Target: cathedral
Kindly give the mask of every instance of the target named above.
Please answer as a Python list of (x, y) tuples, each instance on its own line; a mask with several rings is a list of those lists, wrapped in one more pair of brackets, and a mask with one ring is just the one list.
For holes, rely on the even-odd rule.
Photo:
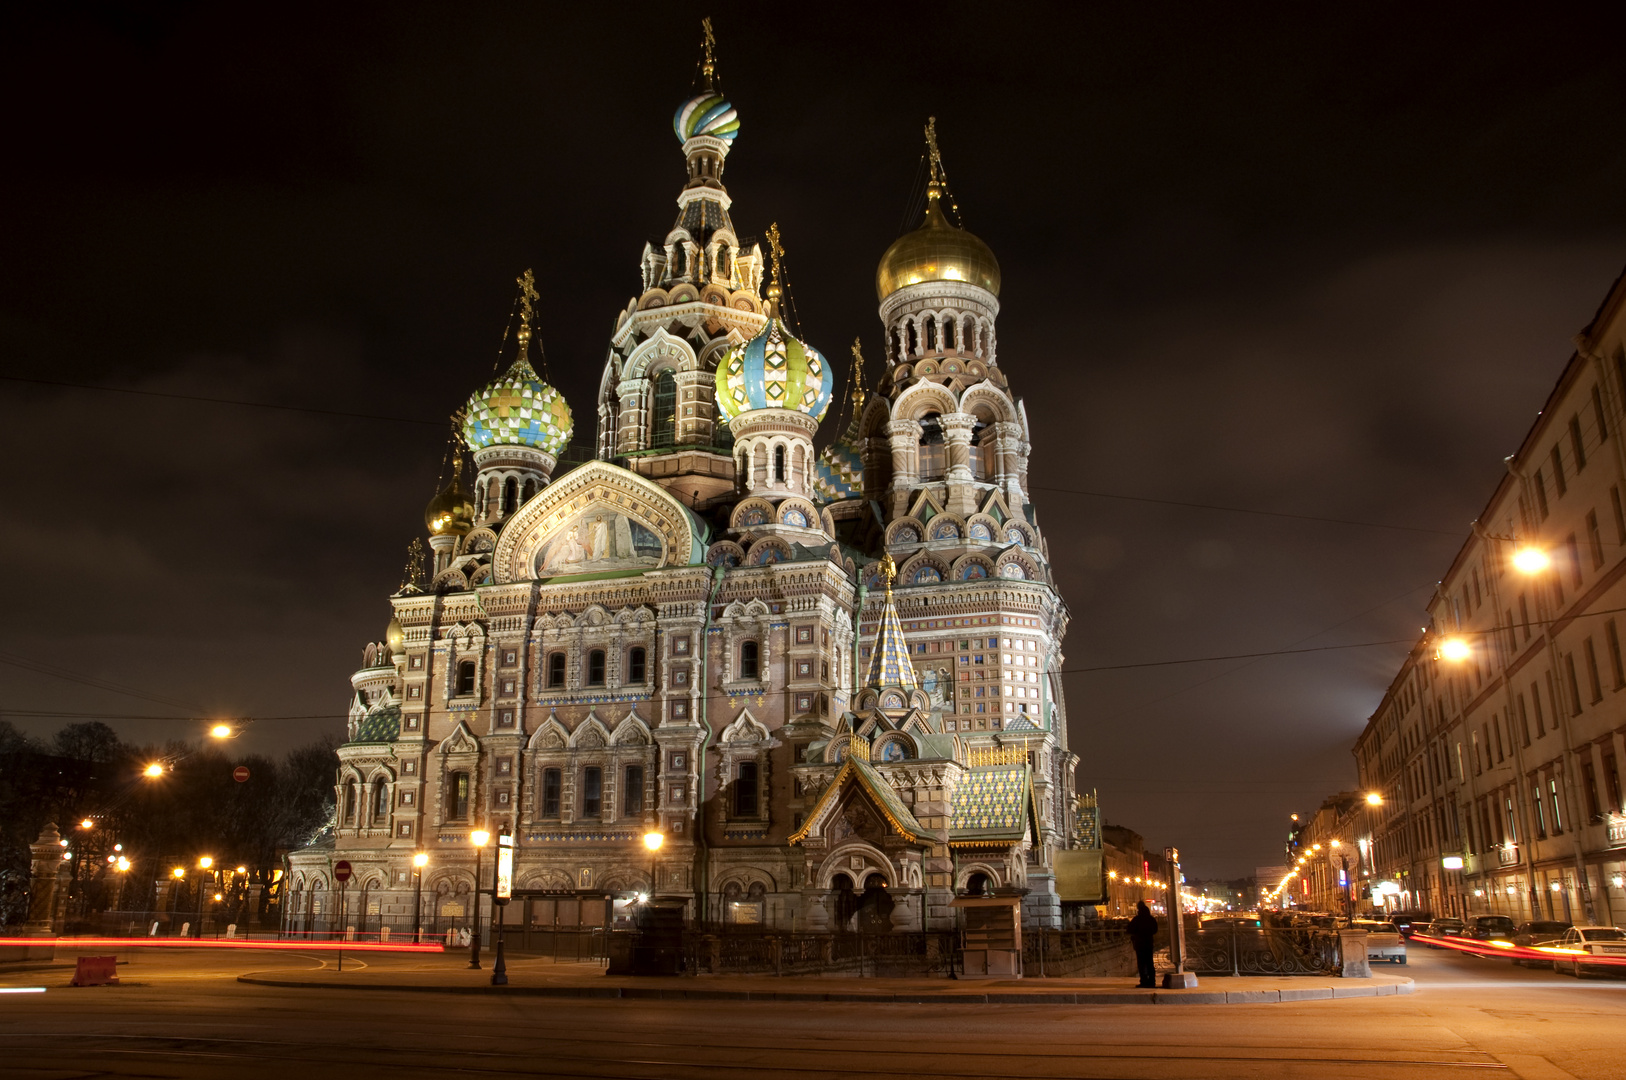
[[(1067, 617), (1028, 490), (1030, 427), (998, 350), (1000, 267), (989, 247), (954, 221), (933, 125), (927, 127), (930, 173), (923, 219), (882, 253), (874, 275), (886, 362), (873, 392), (866, 393), (857, 342), (846, 393), (836, 396), (832, 361), (803, 339), (785, 301), (778, 228), (757, 242), (736, 233), (723, 173), (742, 123), (717, 86), (709, 33), (698, 93), (678, 107), (673, 124), (686, 166), (673, 225), (638, 255), (638, 291), (615, 318), (597, 394), (592, 460), (560, 471), (579, 415), (532, 365), (537, 293), (524, 276), (508, 369), (467, 399), (450, 480), (426, 510), (428, 561), (392, 598), (386, 640), (368, 645), (353, 681), (332, 837), (290, 855), (282, 909), (289, 929), (400, 926), (420, 897), (425, 928), (461, 925), (473, 894), (492, 888), (490, 850), (477, 885), (474, 831), (511, 834), (514, 848), (512, 925), (559, 919), (565, 897), (624, 905), (650, 895), (683, 900), (690, 921), (816, 932), (953, 929), (955, 897), (1001, 889), (1019, 893), (1028, 926), (1061, 926), (1058, 858), (1089, 832), (1075, 787), (1060, 673)], [(821, 452), (815, 444), (835, 398), (837, 431)], [(338, 861), (353, 868), (344, 893), (334, 893)]]

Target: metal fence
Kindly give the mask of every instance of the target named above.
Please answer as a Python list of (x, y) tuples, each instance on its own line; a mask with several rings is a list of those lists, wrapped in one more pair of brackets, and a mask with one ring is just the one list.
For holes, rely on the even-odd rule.
[(1091, 976), (1119, 975), (1134, 972), (1134, 955), (1126, 930), (1118, 928), (1071, 930), (1023, 930), (1023, 972), (1028, 977)]
[(1229, 928), (1188, 932), (1185, 969), (1199, 974), (1222, 975), (1320, 975), (1339, 974), (1342, 964), (1339, 934), (1335, 931), (1312, 928)]
[(959, 931), (820, 934), (802, 933), (745, 932), (715, 929), (695, 929), (684, 932), (684, 953), (687, 970), (697, 973), (747, 973), (783, 975), (827, 973), (880, 976), (946, 976), (954, 972), (959, 961), (960, 936)]

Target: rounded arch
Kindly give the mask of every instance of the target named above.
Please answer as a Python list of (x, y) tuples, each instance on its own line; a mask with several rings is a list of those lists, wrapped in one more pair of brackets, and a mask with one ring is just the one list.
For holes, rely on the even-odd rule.
[(969, 893), (974, 879), (979, 877), (988, 882), (990, 890), (1001, 886), (1003, 876), (999, 868), (985, 861), (976, 861), (964, 864), (957, 869), (956, 878), (956, 892), (963, 894)]
[(1036, 562), (1020, 551), (1013, 549), (1000, 556), (995, 565), (996, 576), (1011, 579), (1023, 579), (1037, 581), (1042, 581), (1043, 577)]
[(888, 528), (886, 536), (886, 545), (890, 547), (898, 545), (923, 543), (927, 534), (925, 525), (915, 517), (904, 517), (896, 520)]
[(727, 540), (712, 544), (707, 553), (706, 564), (713, 566), (735, 567), (744, 563), (745, 553), (744, 549), (740, 544)]
[(935, 383), (922, 381), (916, 383), (903, 392), (893, 404), (891, 410), (893, 419), (903, 419), (918, 420), (930, 413), (948, 414), (959, 412), (959, 403), (947, 389)]
[(965, 391), (961, 398), (959, 411), (972, 415), (981, 423), (1015, 422), (1017, 418), (1015, 407), (1003, 392), (984, 383), (978, 383)]
[(957, 514), (943, 513), (934, 516), (928, 526), (930, 539), (934, 541), (958, 541), (965, 538), (965, 523)]
[(903, 587), (933, 584), (948, 580), (950, 569), (945, 561), (932, 553), (922, 552), (907, 561), (900, 570), (898, 576), (898, 586)]
[[(897, 880), (897, 868), (879, 848), (869, 842), (854, 838), (849, 838), (834, 847), (820, 864), (813, 878), (818, 888), (827, 890), (835, 888), (834, 879), (839, 875), (845, 875), (852, 882), (863, 882), (871, 872), (880, 872), (888, 881)], [(855, 866), (852, 860), (860, 856), (864, 861), (862, 868)], [(862, 889), (862, 885), (854, 885), (855, 891)]]
[(762, 526), (776, 519), (774, 504), (762, 498), (748, 498), (742, 500), (735, 508), (730, 520), (730, 529), (736, 531)]
[(980, 580), (996, 576), (997, 571), (992, 561), (986, 557), (978, 554), (967, 554), (956, 560), (951, 569), (950, 579), (956, 581), (967, 581)]

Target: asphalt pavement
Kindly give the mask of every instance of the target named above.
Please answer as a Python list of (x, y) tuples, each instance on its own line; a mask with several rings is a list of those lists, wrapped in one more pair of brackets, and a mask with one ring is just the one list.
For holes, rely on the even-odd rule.
[[(67, 967), (0, 970), (0, 989), (45, 986), (44, 993), (0, 994), (0, 1050), (7, 1079), (87, 1076), (216, 1078), (241, 1069), (298, 1069), (309, 1075), (359, 1077), (497, 1074), (721, 1080), (746, 1075), (853, 1080), (884, 1076), (996, 1077), (1351, 1078), (1486, 1076), (1545, 1080), (1626, 1078), (1626, 981), (1572, 978), (1477, 957), (1414, 947), (1404, 974), (1416, 980), (1415, 994), (1162, 1008), (1133, 1004), (1053, 1004), (1035, 1000), (945, 1004), (863, 1000), (775, 1001), (549, 997), (380, 990), (360, 981), (327, 987), (240, 982), (241, 975), (268, 972), (288, 981), (315, 983), (336, 973), (335, 957), (301, 953), (145, 951), (132, 954), (117, 987), (66, 988)], [(375, 973), (398, 962), (370, 956), (346, 974)], [(860, 979), (780, 980), (775, 983), (864, 984)], [(601, 979), (589, 964), (571, 978)], [(448, 955), (437, 960), (451, 969), (465, 960)]]

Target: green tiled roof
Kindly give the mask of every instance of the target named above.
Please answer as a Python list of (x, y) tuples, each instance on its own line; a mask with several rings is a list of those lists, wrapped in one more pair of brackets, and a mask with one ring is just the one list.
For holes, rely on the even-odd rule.
[(399, 738), (401, 719), (401, 708), (394, 703), (378, 707), (369, 712), (360, 725), (352, 743), (383, 743), (392, 742)]
[(1020, 840), (1026, 829), (1032, 798), (1029, 768), (1025, 763), (973, 768), (955, 792), (951, 810), (950, 840)]

